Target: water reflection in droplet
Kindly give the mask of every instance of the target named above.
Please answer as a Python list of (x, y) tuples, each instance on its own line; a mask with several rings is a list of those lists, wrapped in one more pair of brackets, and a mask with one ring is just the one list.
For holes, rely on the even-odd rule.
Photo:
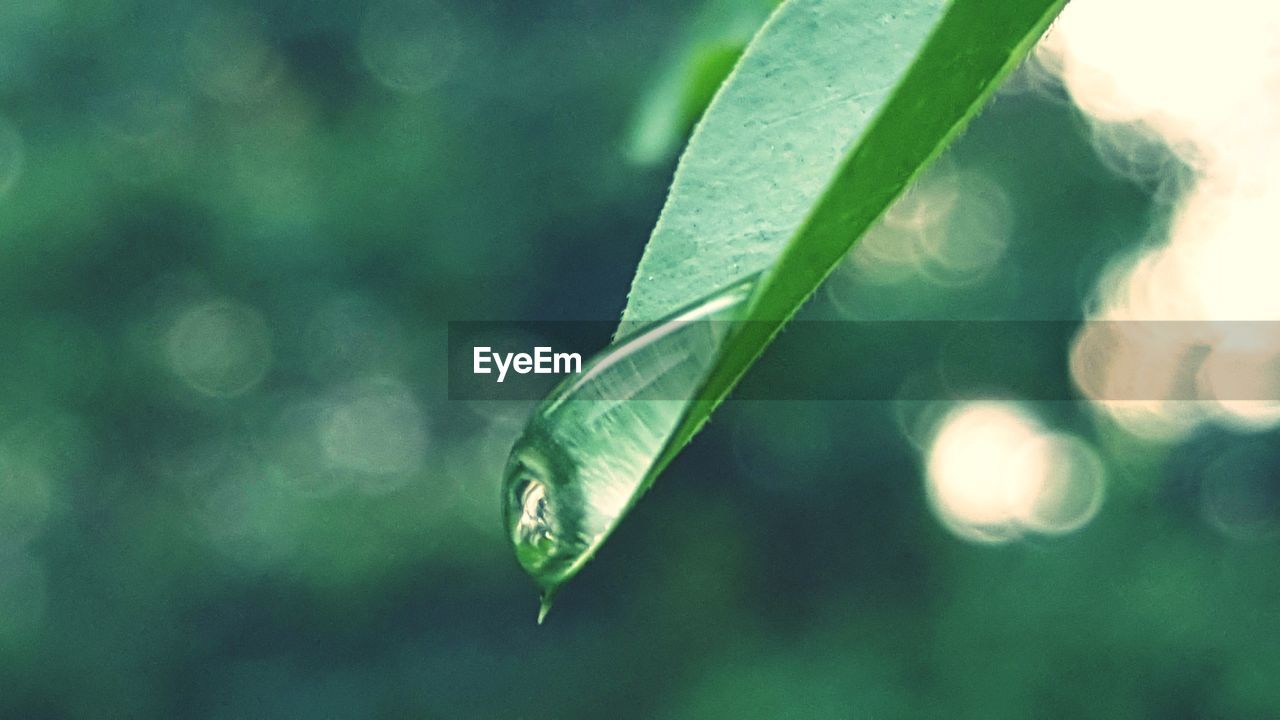
[(549, 508), (545, 484), (533, 475), (527, 475), (514, 486), (513, 491), (521, 508), (521, 512), (515, 530), (519, 545), (532, 547), (545, 552), (555, 540), (555, 533), (551, 524), (552, 510)]
[(506, 529), (520, 563), (544, 591), (544, 614), (550, 595), (582, 566), (617, 523), (625, 509), (644, 489), (651, 470), (708, 370), (733, 319), (754, 286), (754, 276), (651, 325), (633, 331), (583, 365), (582, 373), (567, 379), (542, 402), (513, 447), (503, 477), (503, 513)]

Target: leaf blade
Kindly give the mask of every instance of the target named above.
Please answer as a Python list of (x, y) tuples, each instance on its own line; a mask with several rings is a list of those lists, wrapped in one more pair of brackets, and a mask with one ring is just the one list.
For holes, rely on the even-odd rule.
[[(959, 0), (952, 6), (900, 84), (842, 167), (817, 206), (765, 276), (744, 314), (742, 331), (729, 339), (697, 398), (668, 443), (652, 474), (657, 475), (693, 436), (783, 326), (862, 235), (902, 191), (956, 137), (983, 106), (998, 84), (1028, 52), (1065, 5), (1067, 0), (1032, 0), (995, 6), (978, 1)], [(913, 102), (937, 73), (959, 67), (949, 86), (959, 90), (978, 82), (977, 90), (967, 98), (961, 91), (946, 99), (955, 100), (951, 113), (935, 114), (924, 111), (926, 106)], [(987, 21), (1006, 30), (987, 43), (976, 45), (960, 43), (965, 29)], [(923, 128), (910, 143), (903, 136), (903, 128)]]
[[(963, 128), (981, 108), (1000, 81), (1023, 58), (1061, 10), (1067, 0), (1027, 0), (996, 4), (975, 0), (957, 0), (949, 5), (903, 2), (901, 10), (914, 10), (917, 22), (932, 8), (938, 11), (935, 22), (877, 112), (859, 132), (859, 139), (840, 160), (830, 179), (813, 198), (814, 208), (782, 243), (773, 238), (777, 254), (734, 265), (723, 277), (735, 280), (757, 271), (766, 273), (743, 317), (743, 330), (730, 338), (642, 486), (646, 489), (681, 449), (688, 443), (772, 339), (854, 243), (913, 179)], [(672, 206), (705, 200), (687, 192), (681, 177), (688, 163), (698, 163), (706, 150), (698, 143), (705, 134), (717, 131), (717, 126), (735, 84), (753, 81), (750, 62), (757, 57), (757, 46), (790, 17), (787, 11), (798, 6), (829, 6), (831, 2), (796, 0), (784, 4), (762, 29), (698, 127), (682, 160), (666, 206), (639, 266), (623, 318), (623, 325), (661, 310), (693, 291), (676, 285), (662, 298), (661, 273), (674, 271), (653, 256), (678, 243), (666, 238), (688, 231), (672, 215)], [(952, 72), (940, 93), (930, 91), (934, 78)], [(707, 287), (707, 273), (694, 273), (695, 287)], [(919, 128), (911, 142), (901, 142), (903, 129)], [(977, 30), (986, 31), (981, 43), (966, 42)], [(867, 3), (849, 2), (852, 11), (866, 11)], [(721, 252), (712, 261), (723, 263), (726, 256)]]
[(915, 52), (948, 6), (945, 0), (894, 0), (892, 13), (885, 13), (885, 3), (868, 0), (792, 0), (780, 6), (760, 30), (698, 124), (679, 163), (668, 198), (635, 275), (622, 323), (657, 320), (715, 287), (726, 286), (769, 267), (801, 223), (880, 104), (909, 68)]
[[(716, 298), (708, 289), (727, 288), (760, 273), (743, 311), (738, 304), (729, 319), (742, 321), (718, 348), (684, 408), (660, 423), (664, 439), (645, 450), (646, 470), (565, 575), (556, 579), (552, 593), (593, 555), (661, 472), (704, 423), (779, 330), (855, 242), (887, 208), (908, 183), (957, 134), (1060, 10), (1066, 0), (1009, 0), (996, 6), (985, 0), (896, 0), (901, 16), (872, 17), (868, 0), (789, 0), (766, 23), (703, 118), (681, 162), (672, 191), (638, 269), (619, 332), (647, 319), (655, 320), (696, 299)], [(913, 42), (907, 43), (878, 26), (860, 38), (854, 55), (880, 49), (859, 83), (842, 76), (851, 51), (840, 43), (842, 32), (874, 22), (904, 30)], [(746, 175), (722, 180), (725, 171), (742, 170)], [(820, 62), (802, 52), (788, 55), (800, 48), (822, 55)], [(874, 98), (874, 113), (858, 104)], [(805, 102), (790, 102), (798, 87)], [(894, 83), (878, 87), (887, 76)]]

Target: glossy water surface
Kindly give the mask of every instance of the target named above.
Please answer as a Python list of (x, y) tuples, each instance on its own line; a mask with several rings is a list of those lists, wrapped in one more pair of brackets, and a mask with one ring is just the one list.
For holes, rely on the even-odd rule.
[(657, 322), (627, 334), (586, 363), (581, 373), (564, 381), (539, 405), (511, 452), (504, 476), (503, 517), (518, 560), (543, 591), (543, 614), (553, 592), (580, 568), (650, 481), (650, 471), (710, 368), (735, 315), (747, 299), (755, 282), (751, 277)]

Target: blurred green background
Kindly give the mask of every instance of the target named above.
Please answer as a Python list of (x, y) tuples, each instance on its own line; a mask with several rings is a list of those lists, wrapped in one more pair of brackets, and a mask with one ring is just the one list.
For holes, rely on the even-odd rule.
[[(537, 627), (535, 591), (511, 557), (498, 517), (498, 476), (528, 406), (446, 400), (444, 323), (462, 319), (614, 319), (669, 182), (683, 134), (771, 2), (391, 2), (266, 0), (256, 3), (0, 0), (0, 457), (0, 716), (7, 718), (881, 718), (1280, 717), (1280, 576), (1275, 572), (1279, 451), (1274, 435), (1205, 425), (1171, 443), (1145, 440), (1101, 419), (1083, 402), (1034, 405), (1037, 421), (1080, 439), (1105, 470), (1105, 499), (1074, 532), (976, 539), (939, 520), (925, 482), (927, 444), (911, 428), (938, 408), (914, 403), (727, 403)], [(1096, 131), (1042, 66), (1024, 68), (926, 180), (958, 190), (949, 236), (963, 241), (921, 263), (872, 253), (853, 258), (805, 312), (816, 319), (1080, 318), (1111, 259), (1145, 245), (1169, 215), (1168, 182), (1186, 176), (1172, 160), (1144, 179), (1097, 154)], [(1024, 363), (1016, 350), (964, 362)]]

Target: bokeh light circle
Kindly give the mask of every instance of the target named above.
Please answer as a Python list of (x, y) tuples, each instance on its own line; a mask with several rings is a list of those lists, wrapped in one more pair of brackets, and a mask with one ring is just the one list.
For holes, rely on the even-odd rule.
[(460, 49), (460, 33), (455, 19), (445, 8), (430, 0), (387, 0), (371, 6), (363, 19), (359, 32), (358, 47), (366, 68), (379, 83), (394, 91), (414, 95), (423, 93), (441, 82), (452, 70)]
[(246, 305), (228, 300), (216, 300), (191, 307), (182, 312), (167, 332), (166, 357), (172, 371), (194, 390), (213, 397), (234, 397), (246, 393), (262, 380), (272, 362), (271, 335), (265, 320), (260, 313)]
[(1104, 484), (1104, 468), (1095, 451), (1080, 438), (1068, 434), (1048, 431), (1030, 410), (1018, 404), (1000, 401), (979, 401), (959, 405), (940, 420), (927, 452), (926, 481), (929, 500), (941, 523), (962, 539), (986, 543), (1008, 542), (1027, 533), (1064, 534), (1081, 528), (1096, 514), (1101, 504)]

